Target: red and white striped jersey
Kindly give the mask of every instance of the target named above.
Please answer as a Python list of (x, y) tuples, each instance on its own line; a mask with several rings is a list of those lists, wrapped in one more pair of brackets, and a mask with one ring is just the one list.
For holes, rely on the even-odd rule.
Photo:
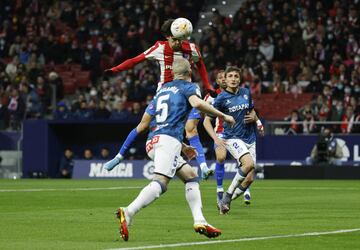
[[(222, 119), (217, 117), (215, 121), (215, 126), (214, 130), (216, 134), (223, 133), (224, 130), (223, 125), (223, 121)], [(207, 102), (212, 105), (214, 100), (214, 98), (209, 95), (211, 94), (207, 94), (204, 99)], [(217, 94), (221, 93), (222, 90), (219, 88), (220, 89), (216, 89)]]
[(173, 80), (172, 70), (172, 66), (174, 59), (179, 58), (186, 58), (193, 65), (195, 64), (198, 72), (204, 85), (207, 89), (211, 88), (209, 84), (207, 72), (199, 51), (196, 45), (187, 41), (182, 42), (182, 47), (181, 51), (174, 51), (170, 46), (168, 41), (157, 41), (154, 45), (144, 52), (137, 56), (133, 58), (129, 59), (117, 66), (110, 69), (114, 72), (120, 72), (120, 71), (132, 68), (137, 64), (147, 59), (150, 60), (155, 60), (159, 63), (160, 71), (159, 88), (165, 83)]

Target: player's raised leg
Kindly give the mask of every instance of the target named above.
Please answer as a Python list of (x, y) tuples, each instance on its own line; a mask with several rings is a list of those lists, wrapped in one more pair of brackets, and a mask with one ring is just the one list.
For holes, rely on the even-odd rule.
[(143, 132), (147, 131), (148, 128), (150, 124), (152, 117), (154, 114), (152, 103), (146, 108), (146, 109), (145, 113), (144, 113), (140, 122), (128, 135), (125, 141), (121, 147), (118, 154), (111, 160), (105, 163), (103, 167), (107, 170), (110, 171), (120, 163), (124, 158), (125, 153), (126, 153), (134, 141), (136, 140), (137, 136)]

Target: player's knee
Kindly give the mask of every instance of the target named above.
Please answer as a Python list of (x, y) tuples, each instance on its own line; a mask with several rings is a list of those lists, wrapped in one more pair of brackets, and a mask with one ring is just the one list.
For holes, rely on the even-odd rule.
[(187, 174), (185, 182), (188, 182), (188, 180), (197, 179), (198, 177), (198, 175), (196, 171), (194, 169), (193, 171), (189, 171), (189, 173)]
[(240, 159), (241, 165), (242, 169), (243, 167), (244, 172), (248, 173), (254, 170), (255, 166), (254, 167), (254, 162), (251, 157), (244, 157)]
[(185, 127), (186, 134), (187, 138), (190, 138), (194, 136), (198, 135), (197, 126), (197, 120), (188, 120)]
[(159, 175), (156, 175), (153, 180), (153, 181), (158, 183), (159, 184), (161, 188), (161, 192), (164, 193), (167, 191), (167, 187), (169, 182), (169, 179), (167, 177)]
[(220, 154), (216, 154), (216, 159), (218, 163), (224, 163), (224, 162), (226, 159), (226, 155)]

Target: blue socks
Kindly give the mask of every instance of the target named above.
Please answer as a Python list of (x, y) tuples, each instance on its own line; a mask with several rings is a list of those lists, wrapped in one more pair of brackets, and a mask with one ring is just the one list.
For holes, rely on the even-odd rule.
[(218, 188), (222, 188), (223, 186), (224, 173), (225, 173), (224, 167), (224, 163), (222, 163), (216, 162), (215, 171), (217, 186)]
[(131, 145), (138, 135), (136, 128), (134, 128), (129, 134), (127, 137), (120, 150), (119, 153), (122, 156), (124, 156), (126, 152), (127, 152)]
[(188, 140), (191, 146), (195, 148), (198, 154), (198, 156), (196, 157), (197, 163), (198, 161), (199, 166), (206, 164), (206, 162), (203, 147), (201, 143), (198, 135), (188, 138)]

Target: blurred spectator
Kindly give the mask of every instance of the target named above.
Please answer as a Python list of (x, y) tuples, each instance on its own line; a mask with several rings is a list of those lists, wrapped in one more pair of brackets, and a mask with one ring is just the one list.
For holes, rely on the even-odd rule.
[(141, 120), (143, 113), (143, 111), (139, 102), (134, 102), (132, 105), (131, 111), (129, 116), (129, 120), (134, 121), (132, 122), (137, 122)]
[(109, 149), (105, 147), (103, 148), (101, 148), (100, 151), (100, 155), (99, 159), (103, 160), (107, 160), (111, 159), (110, 156)]
[(106, 106), (106, 104), (105, 100), (100, 100), (99, 105), (99, 107), (95, 110), (94, 114), (94, 118), (97, 119), (108, 119), (110, 117), (111, 113)]
[(11, 93), (11, 97), (7, 108), (8, 108), (9, 119), (10, 127), (15, 130), (19, 130), (21, 127), (21, 122), (24, 118), (25, 112), (26, 107), (24, 102), (21, 97), (20, 99), (19, 92), (17, 89), (12, 89)]
[(54, 114), (54, 119), (63, 120), (70, 119), (71, 117), (71, 115), (69, 111), (65, 102), (61, 101), (57, 103), (57, 105), (56, 110)]
[(70, 149), (66, 149), (64, 152), (64, 154), (61, 159), (60, 161), (59, 172), (58, 176), (61, 178), (71, 178), (72, 176), (73, 169), (74, 165), (73, 158), (74, 158), (74, 154), (72, 150)]
[(285, 129), (285, 133), (288, 134), (297, 134), (302, 132), (302, 126), (300, 122), (301, 121), (299, 115), (298, 111), (297, 110), (293, 110), (290, 116), (286, 121), (290, 122), (290, 123)]
[(110, 119), (117, 120), (124, 120), (124, 121), (129, 117), (130, 113), (124, 106), (124, 103), (120, 101), (119, 101), (116, 106), (116, 107), (111, 113)]
[(92, 150), (88, 148), (84, 150), (83, 155), (83, 159), (86, 160), (92, 160), (94, 156)]
[(62, 79), (59, 76), (56, 72), (50, 72), (49, 75), (49, 84), (55, 87), (56, 91), (56, 100), (58, 101), (63, 99), (64, 97), (64, 87)]

